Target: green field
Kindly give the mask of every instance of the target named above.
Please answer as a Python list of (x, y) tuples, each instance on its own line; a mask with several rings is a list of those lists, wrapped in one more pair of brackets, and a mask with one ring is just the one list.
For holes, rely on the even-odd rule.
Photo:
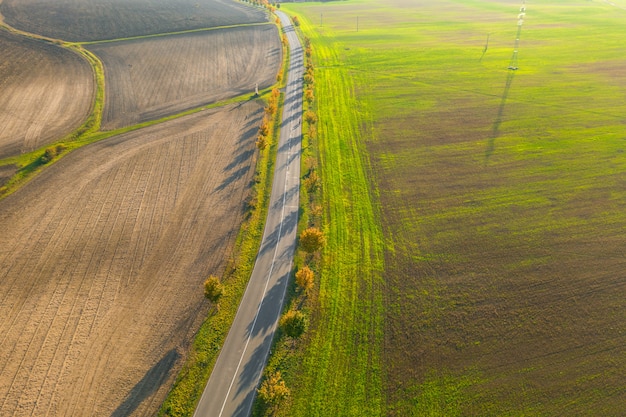
[(339, 2), (282, 5), (282, 9), (300, 17), (303, 33), (312, 40), (319, 116), (319, 156), (323, 185), (325, 231), (330, 239), (323, 255), (318, 309), (296, 365), (290, 365), (286, 378), (293, 395), (282, 415), (512, 416), (525, 415), (620, 415), (626, 402), (626, 238), (623, 233), (626, 226), (626, 59), (623, 54), (626, 14), (624, 2), (578, 1), (540, 1), (527, 3), (514, 72), (509, 70), (516, 41), (521, 1), (467, 1), (352, 0)]

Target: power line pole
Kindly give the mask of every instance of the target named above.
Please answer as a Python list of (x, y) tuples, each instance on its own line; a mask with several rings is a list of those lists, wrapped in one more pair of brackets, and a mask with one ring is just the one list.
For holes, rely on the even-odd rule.
[(518, 52), (520, 37), (522, 26), (524, 22), (525, 12), (525, 0), (524, 0), (520, 9), (520, 12), (518, 16), (518, 22), (517, 24), (518, 28), (512, 57), (508, 67), (508, 69), (513, 70), (518, 70)]

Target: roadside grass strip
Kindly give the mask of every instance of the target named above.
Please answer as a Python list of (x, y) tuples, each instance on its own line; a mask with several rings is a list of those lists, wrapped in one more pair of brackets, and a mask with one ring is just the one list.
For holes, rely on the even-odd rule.
[(311, 39), (315, 64), (315, 91), (318, 105), (319, 169), (321, 174), (323, 207), (323, 229), (327, 242), (322, 254), (318, 305), (313, 314), (310, 333), (298, 354), (299, 358), (284, 378), (292, 390), (291, 403), (279, 412), (286, 416), (328, 416), (383, 415), (385, 402), (383, 397), (381, 357), (383, 336), (382, 270), (384, 245), (377, 209), (372, 203), (366, 153), (360, 130), (361, 123), (367, 123), (367, 112), (355, 98), (353, 75), (340, 66), (332, 38), (319, 36), (305, 16), (298, 15), (303, 33)]

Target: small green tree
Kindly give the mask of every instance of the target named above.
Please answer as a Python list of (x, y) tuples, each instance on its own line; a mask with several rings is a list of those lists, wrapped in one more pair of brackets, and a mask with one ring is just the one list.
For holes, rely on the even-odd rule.
[(310, 85), (314, 84), (314, 77), (313, 73), (309, 72), (307, 72), (303, 77), (305, 85)]
[(305, 252), (312, 253), (318, 251), (323, 246), (325, 242), (325, 238), (322, 232), (317, 228), (313, 227), (309, 227), (302, 232), (300, 236), (300, 246)]
[(204, 296), (215, 305), (218, 305), (220, 299), (224, 293), (224, 289), (218, 277), (214, 276), (209, 276), (204, 283)]
[(314, 284), (314, 274), (312, 270), (308, 266), (304, 266), (297, 271), (295, 275), (296, 282), (298, 286), (306, 293), (304, 294), (309, 294), (313, 288)]
[(261, 405), (262, 409), (264, 415), (272, 416), (276, 415), (281, 405), (290, 395), (290, 391), (282, 378), (281, 373), (278, 371), (266, 377), (257, 391), (257, 397)]
[(306, 330), (308, 324), (306, 316), (299, 310), (290, 310), (284, 314), (280, 320), (280, 326), (287, 336), (295, 339), (300, 337)]
[(60, 144), (55, 147), (49, 147), (45, 149), (44, 154), (40, 157), (41, 162), (45, 164), (51, 161), (52, 160), (66, 149), (64, 145)]

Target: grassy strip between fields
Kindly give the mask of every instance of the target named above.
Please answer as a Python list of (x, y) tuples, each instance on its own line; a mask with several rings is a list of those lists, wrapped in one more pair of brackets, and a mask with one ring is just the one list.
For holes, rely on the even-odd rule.
[[(316, 218), (316, 195), (307, 195), (307, 188), (303, 187), (301, 201), (304, 206), (300, 228), (320, 222), (326, 237), (326, 245), (315, 268), (319, 286), (304, 306), (311, 316), (310, 330), (300, 340), (278, 337), (265, 373), (280, 372), (291, 391), (290, 398), (276, 411), (279, 416), (300, 416), (383, 415), (385, 407), (382, 361), (383, 323), (382, 276), (384, 243), (377, 209), (372, 203), (365, 147), (361, 137), (360, 125), (369, 122), (368, 111), (353, 97), (354, 82), (347, 70), (337, 65), (336, 47), (330, 38), (319, 36), (306, 17), (298, 14), (301, 30), (311, 41), (315, 66), (315, 93), (318, 118), (317, 139), (305, 135), (303, 145), (303, 177), (310, 175), (311, 168), (318, 163), (321, 181), (321, 221)], [(295, 266), (303, 265), (306, 255), (299, 253)], [(282, 6), (285, 12), (298, 6)], [(299, 302), (296, 296), (290, 303)]]
[[(31, 152), (0, 160), (0, 166), (12, 165), (17, 168), (16, 173), (4, 184), (0, 188), (0, 199), (12, 194), (31, 180), (45, 168), (58, 160), (72, 151), (86, 145), (114, 136), (182, 117), (208, 109), (219, 107), (252, 99), (266, 99), (273, 87), (269, 87), (259, 92), (259, 97), (254, 97), (247, 94), (207, 105), (198, 107), (176, 114), (130, 126), (108, 131), (100, 131), (105, 99), (105, 81), (103, 64), (97, 56), (82, 46), (88, 43), (66, 42), (28, 33), (4, 25), (0, 27), (18, 35), (57, 44), (81, 55), (92, 67), (94, 74), (95, 90), (92, 108), (85, 122), (75, 130), (59, 140), (41, 147)], [(203, 29), (194, 31), (213, 30), (211, 29)], [(172, 35), (168, 33), (161, 36)]]
[[(253, 97), (248, 94), (188, 110), (180, 113), (130, 126), (108, 131), (100, 131), (99, 128), (104, 100), (104, 88), (102, 83), (98, 88), (98, 98), (93, 107), (100, 110), (91, 114), (87, 122), (75, 131), (58, 141), (40, 148), (34, 151), (17, 156), (0, 160), (0, 166), (7, 165), (15, 165), (18, 169), (15, 175), (0, 188), (0, 199), (12, 194), (31, 180), (46, 167), (57, 161), (70, 152), (81, 147), (98, 141), (185, 116), (209, 109), (221, 107), (230, 104), (256, 99), (264, 99), (271, 93), (272, 87), (259, 91), (259, 97)], [(54, 156), (49, 161), (45, 159), (46, 151), (54, 148)]]
[(133, 40), (154, 38), (193, 33), (198, 33), (243, 27), (262, 26), (272, 24), (271, 22), (258, 22), (256, 23), (237, 24), (235, 25), (219, 26), (207, 28), (192, 29), (181, 31), (161, 33), (152, 34), (121, 38), (102, 40), (82, 42), (78, 43), (81, 45), (92, 45), (97, 44), (110, 43)]

